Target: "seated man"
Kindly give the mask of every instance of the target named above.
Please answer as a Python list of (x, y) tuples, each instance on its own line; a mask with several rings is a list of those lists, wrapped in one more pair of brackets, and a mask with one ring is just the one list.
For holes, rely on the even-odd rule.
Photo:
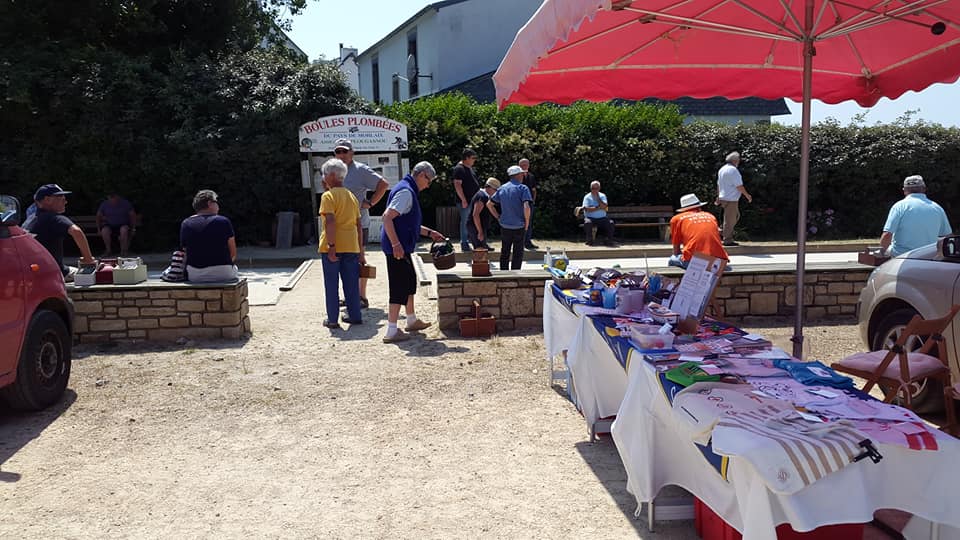
[(115, 193), (110, 193), (106, 201), (100, 204), (96, 214), (96, 225), (105, 246), (105, 256), (112, 255), (112, 244), (114, 237), (119, 240), (121, 257), (126, 257), (131, 239), (136, 230), (136, 214), (132, 204), (126, 199)]
[(895, 257), (917, 248), (937, 242), (938, 237), (950, 234), (952, 230), (945, 212), (941, 206), (927, 197), (925, 182), (920, 175), (906, 177), (902, 186), (904, 198), (893, 205), (889, 211), (880, 241), (881, 246), (890, 256)]
[(594, 245), (594, 235), (598, 230), (602, 230), (606, 237), (605, 245), (612, 247), (616, 246), (614, 239), (614, 222), (607, 216), (608, 202), (606, 195), (600, 191), (600, 183), (597, 181), (593, 181), (590, 186), (590, 192), (585, 195), (582, 202), (582, 209), (584, 213), (584, 225), (587, 241), (587, 245)]
[(486, 205), (490, 198), (500, 187), (500, 182), (495, 178), (489, 177), (483, 187), (473, 197), (470, 202), (471, 217), (467, 224), (468, 236), (472, 245), (474, 250), (492, 250), (486, 240), (493, 216)]
[(76, 225), (68, 218), (62, 215), (65, 210), (66, 203), (66, 195), (72, 192), (64, 191), (58, 184), (46, 184), (38, 189), (35, 194), (36, 213), (27, 218), (22, 228), (35, 235), (37, 241), (45, 247), (51, 254), (60, 268), (66, 282), (71, 282), (78, 268), (65, 265), (63, 261), (63, 241), (65, 237), (70, 236), (76, 244), (81, 254), (80, 264), (92, 264), (94, 260), (87, 240), (81, 228)]
[(689, 263), (694, 253), (703, 253), (729, 261), (729, 257), (723, 246), (717, 220), (711, 213), (701, 210), (703, 204), (695, 194), (688, 194), (681, 197), (680, 208), (676, 210), (677, 214), (670, 220), (670, 227), (673, 246), (673, 254), (667, 263), (672, 266), (677, 266), (685, 269)]
[(235, 264), (237, 253), (234, 231), (231, 221), (226, 217), (218, 215), (219, 205), (217, 194), (211, 190), (200, 190), (193, 199), (193, 208), (197, 213), (183, 220), (181, 226), (180, 243), (186, 254), (187, 282), (218, 282), (235, 280), (238, 276), (238, 270)]

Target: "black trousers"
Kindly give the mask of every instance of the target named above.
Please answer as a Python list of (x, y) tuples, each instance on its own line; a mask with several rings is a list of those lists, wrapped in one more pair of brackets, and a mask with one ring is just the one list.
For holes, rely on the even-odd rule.
[(613, 242), (614, 238), (614, 222), (608, 217), (601, 218), (589, 218), (585, 219), (585, 227), (587, 227), (587, 241), (590, 242), (594, 241), (592, 228), (596, 228), (597, 232), (603, 232), (607, 238), (608, 243)]
[(518, 270), (522, 267), (525, 233), (525, 229), (512, 229), (502, 228), (501, 233), (502, 245), (500, 257), (500, 270), (510, 270), (511, 268), (508, 264), (512, 265), (513, 270)]

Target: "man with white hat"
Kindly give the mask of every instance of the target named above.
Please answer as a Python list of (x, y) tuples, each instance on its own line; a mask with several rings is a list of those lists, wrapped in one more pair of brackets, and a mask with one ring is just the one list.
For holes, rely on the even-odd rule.
[(717, 177), (718, 195), (715, 203), (723, 208), (723, 229), (722, 238), (724, 246), (735, 246), (739, 244), (733, 240), (734, 228), (740, 217), (739, 208), (739, 200), (742, 196), (746, 198), (748, 203), (752, 203), (752, 198), (743, 185), (742, 177), (737, 167), (740, 162), (740, 153), (732, 152), (726, 156), (724, 165), (719, 169)]
[(940, 236), (950, 234), (952, 230), (945, 212), (941, 206), (927, 197), (925, 193), (927, 187), (921, 175), (912, 175), (904, 180), (902, 188), (905, 196), (891, 207), (880, 240), (881, 247), (891, 256), (897, 256), (911, 250), (936, 242)]
[[(354, 149), (351, 141), (347, 139), (338, 139), (335, 143), (334, 153), (335, 157), (347, 165), (347, 174), (343, 181), (343, 186), (355, 196), (359, 204), (362, 230), (362, 239), (365, 244), (369, 235), (370, 219), (369, 209), (377, 204), (388, 191), (389, 184), (383, 177), (367, 165), (354, 160)], [(362, 308), (367, 308), (369, 304), (366, 293), (368, 278), (360, 278), (360, 299)], [(365, 246), (361, 246), (362, 251)]]
[(701, 209), (703, 205), (695, 194), (687, 194), (681, 197), (680, 205), (670, 223), (670, 229), (673, 246), (673, 254), (668, 262), (669, 265), (686, 268), (694, 253), (702, 253), (727, 260), (729, 257), (723, 246), (719, 232), (717, 220), (712, 214)]
[[(507, 174), (511, 180), (499, 188), (486, 203), (489, 211), (500, 222), (502, 244), (500, 258), (500, 270), (519, 270), (522, 265), (524, 249), (524, 241), (526, 228), (530, 226), (532, 195), (528, 187), (522, 183), (524, 172), (521, 167), (515, 165), (508, 168)], [(500, 204), (500, 212), (496, 208), (495, 203)]]

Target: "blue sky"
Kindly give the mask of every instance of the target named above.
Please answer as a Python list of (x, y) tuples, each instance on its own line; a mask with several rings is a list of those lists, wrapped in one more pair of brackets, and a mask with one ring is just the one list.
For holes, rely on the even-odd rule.
[[(288, 35), (314, 60), (322, 55), (329, 59), (339, 57), (339, 43), (355, 48), (362, 52), (431, 2), (424, 0), (352, 0), (348, 3), (318, 0), (309, 2), (306, 12), (292, 19), (293, 29)], [(916, 111), (911, 118), (952, 126), (960, 126), (960, 82), (948, 85), (940, 84), (934, 85), (919, 93), (909, 92), (894, 101), (885, 98), (872, 108), (864, 109), (851, 102), (829, 106), (814, 100), (811, 115), (814, 123), (830, 117), (834, 118), (846, 125), (856, 115), (866, 111), (865, 124), (890, 123), (910, 111)], [(801, 104), (787, 101), (792, 115), (775, 117), (774, 122), (799, 125)]]

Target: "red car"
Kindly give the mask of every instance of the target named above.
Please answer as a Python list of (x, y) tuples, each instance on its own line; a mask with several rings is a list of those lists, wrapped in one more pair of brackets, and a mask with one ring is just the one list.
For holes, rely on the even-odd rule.
[(62, 274), (51, 254), (28, 233), (19, 227), (20, 206), (16, 198), (0, 194), (0, 397), (15, 409), (30, 410), (42, 409), (58, 401), (66, 389), (71, 367), (73, 305), (67, 294)]

